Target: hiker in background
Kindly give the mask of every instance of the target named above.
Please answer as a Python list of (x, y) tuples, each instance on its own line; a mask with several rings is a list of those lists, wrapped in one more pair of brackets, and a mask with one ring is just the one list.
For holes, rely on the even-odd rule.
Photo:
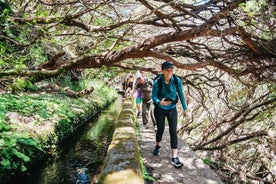
[[(147, 127), (148, 123), (149, 124), (151, 108), (152, 108), (152, 98), (151, 100), (152, 88), (153, 83), (152, 79), (145, 78), (139, 71), (136, 75), (136, 79), (137, 81), (134, 88), (133, 95), (139, 88), (142, 93), (143, 96), (142, 101), (142, 117), (143, 125)], [(151, 119), (154, 127), (156, 124), (155, 119)]]
[(131, 96), (133, 88), (134, 80), (134, 79), (133, 75), (130, 75), (127, 79), (125, 86), (126, 91), (125, 92), (124, 96), (126, 97), (127, 96)]
[(136, 94), (136, 102), (137, 114), (137, 118), (139, 118), (141, 113), (141, 107), (143, 95), (140, 89), (137, 89)]
[(169, 126), (170, 139), (171, 145), (171, 157), (172, 155), (171, 163), (177, 168), (182, 168), (183, 164), (178, 157), (178, 148), (177, 125), (177, 115), (176, 104), (178, 101), (178, 97), (179, 97), (182, 105), (183, 111), (182, 113), (185, 118), (187, 115), (186, 111), (187, 107), (182, 88), (182, 83), (181, 79), (173, 74), (173, 70), (174, 66), (171, 62), (165, 61), (162, 65), (162, 73), (154, 82), (152, 92), (152, 98), (155, 105), (154, 111), (154, 115), (156, 120), (157, 126), (156, 141), (156, 145), (153, 154), (157, 156), (160, 154), (161, 142), (165, 127), (165, 118), (167, 118)]
[(126, 86), (127, 82), (127, 78), (125, 76), (124, 79), (122, 83), (122, 87), (123, 91), (126, 91), (127, 87)]
[[(137, 89), (136, 94), (136, 102), (137, 114), (137, 118), (139, 118), (141, 114), (141, 108), (143, 95), (140, 89)], [(138, 74), (139, 76), (139, 72), (142, 76), (143, 78), (144, 76), (144, 71), (139, 70), (138, 72), (137, 70), (136, 77), (137, 77)], [(137, 79), (138, 78), (136, 78), (135, 87), (137, 83), (138, 82)]]

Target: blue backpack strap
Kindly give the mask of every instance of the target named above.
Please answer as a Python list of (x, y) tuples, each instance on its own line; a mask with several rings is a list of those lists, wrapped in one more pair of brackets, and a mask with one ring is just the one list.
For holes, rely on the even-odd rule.
[(178, 85), (178, 78), (174, 73), (173, 75), (174, 79), (174, 83), (177, 89)]
[(162, 76), (162, 74), (157, 75), (153, 80), (154, 81), (158, 80), (157, 81), (158, 85), (158, 89), (157, 98), (160, 99), (161, 99), (161, 93), (162, 85), (162, 81), (160, 80)]
[(177, 90), (178, 86), (178, 77), (174, 74), (173, 73), (174, 80), (174, 84), (176, 88), (176, 91), (177, 95), (176, 100), (175, 100), (172, 102), (176, 104), (177, 103), (179, 99)]

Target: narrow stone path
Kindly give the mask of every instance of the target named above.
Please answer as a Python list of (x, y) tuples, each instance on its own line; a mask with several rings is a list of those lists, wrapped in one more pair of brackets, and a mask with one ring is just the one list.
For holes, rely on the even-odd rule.
[(143, 160), (146, 167), (150, 175), (157, 180), (151, 184), (223, 184), (218, 175), (206, 165), (205, 165), (201, 159), (196, 156), (195, 152), (192, 151), (183, 140), (179, 138), (179, 156), (180, 160), (184, 163), (183, 167), (179, 169), (174, 168), (170, 162), (171, 153), (170, 148), (170, 139), (167, 125), (163, 136), (162, 145), (159, 156), (155, 156), (152, 154), (155, 144), (155, 132), (153, 127), (149, 127), (145, 128), (142, 124), (141, 118), (139, 118), (138, 121), (140, 125), (140, 129), (141, 139), (140, 141)]

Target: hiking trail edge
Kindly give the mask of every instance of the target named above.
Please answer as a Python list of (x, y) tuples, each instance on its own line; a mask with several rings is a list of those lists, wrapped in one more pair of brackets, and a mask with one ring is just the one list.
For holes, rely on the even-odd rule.
[(161, 144), (160, 155), (158, 156), (153, 155), (153, 151), (155, 146), (155, 132), (153, 127), (151, 123), (147, 127), (143, 126), (141, 118), (139, 118), (138, 121), (140, 129), (141, 138), (140, 143), (141, 148), (141, 152), (143, 159), (144, 164), (149, 174), (157, 180), (151, 184), (223, 184), (219, 177), (209, 166), (204, 164), (202, 160), (188, 147), (184, 140), (179, 137), (178, 140), (178, 156), (181, 161), (185, 165), (181, 168), (175, 168), (171, 163), (171, 159), (170, 138), (168, 130), (168, 125), (166, 125)]

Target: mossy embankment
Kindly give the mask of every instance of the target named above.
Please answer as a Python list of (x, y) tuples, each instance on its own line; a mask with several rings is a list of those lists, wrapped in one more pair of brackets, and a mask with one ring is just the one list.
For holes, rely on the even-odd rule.
[(75, 98), (69, 97), (64, 93), (42, 93), (38, 91), (31, 93), (22, 93), (15, 95), (4, 93), (0, 95), (0, 164), (0, 181), (5, 184), (10, 178), (20, 174), (26, 174), (29, 168), (35, 163), (39, 161), (46, 156), (52, 156), (56, 154), (56, 148), (66, 140), (69, 136), (73, 135), (80, 126), (91, 118), (101, 110), (116, 99), (118, 94), (113, 88), (103, 83), (98, 82), (93, 83), (94, 91), (89, 94)]

